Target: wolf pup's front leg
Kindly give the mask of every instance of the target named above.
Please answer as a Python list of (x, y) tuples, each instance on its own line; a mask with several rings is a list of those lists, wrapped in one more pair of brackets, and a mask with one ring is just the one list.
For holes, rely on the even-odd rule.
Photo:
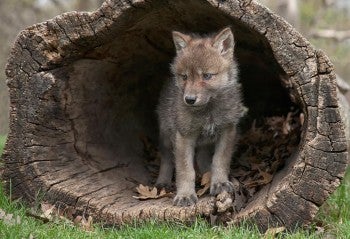
[(229, 181), (228, 177), (230, 168), (230, 164), (234, 146), (236, 139), (235, 140), (236, 134), (236, 130), (235, 126), (231, 126), (224, 129), (222, 133), (215, 146), (215, 152), (213, 158), (211, 171), (212, 175), (211, 181), (210, 194), (214, 196), (224, 191), (233, 192), (233, 184)]
[(198, 200), (195, 190), (195, 181), (194, 158), (195, 148), (197, 136), (183, 136), (177, 131), (175, 139), (175, 155), (176, 177), (176, 181), (177, 193), (174, 199), (174, 205), (181, 206), (189, 206), (196, 203)]

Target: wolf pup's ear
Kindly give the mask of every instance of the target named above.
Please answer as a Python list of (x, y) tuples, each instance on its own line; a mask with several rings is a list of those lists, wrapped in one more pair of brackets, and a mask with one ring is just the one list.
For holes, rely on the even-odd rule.
[(213, 38), (213, 44), (212, 42), (213, 47), (217, 48), (221, 55), (224, 55), (229, 52), (233, 52), (234, 44), (234, 37), (232, 32), (230, 28), (228, 27), (226, 27), (216, 35)]
[(172, 34), (175, 47), (177, 52), (178, 52), (182, 50), (188, 45), (188, 43), (191, 39), (191, 37), (182, 33), (175, 31), (173, 31)]

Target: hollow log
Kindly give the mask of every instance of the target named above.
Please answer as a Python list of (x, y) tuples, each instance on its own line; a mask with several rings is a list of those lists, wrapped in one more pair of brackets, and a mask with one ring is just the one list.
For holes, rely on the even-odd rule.
[(239, 66), (245, 104), (249, 109), (248, 114), (251, 119), (264, 115), (274, 116), (288, 112), (291, 107), (298, 108), (304, 115), (298, 146), (279, 171), (274, 176), (272, 182), (262, 187), (240, 210), (219, 218), (224, 222), (253, 221), (263, 230), (270, 226), (284, 226), (288, 228), (310, 224), (320, 207), (341, 182), (347, 165), (347, 142), (345, 132), (345, 118), (342, 113), (333, 66), (325, 54), (315, 48), (288, 23), (256, 2), (248, 0), (169, 0), (108, 0), (95, 12), (72, 12), (63, 14), (45, 22), (34, 25), (22, 31), (15, 42), (6, 68), (7, 82), (10, 93), (10, 130), (2, 159), (4, 163), (3, 179), (14, 197), (32, 201), (40, 195), (46, 200), (87, 213), (103, 223), (117, 225), (150, 219), (190, 221), (197, 217), (208, 217), (219, 214), (214, 198), (209, 196), (202, 197), (194, 207), (173, 207), (171, 198), (141, 201), (134, 198), (137, 184), (152, 185), (154, 178), (143, 155), (144, 146), (139, 135), (145, 135), (157, 143), (157, 122), (155, 111), (161, 86), (170, 77), (169, 64), (176, 53), (170, 36), (173, 30), (206, 34), (231, 26), (235, 36), (235, 53)]

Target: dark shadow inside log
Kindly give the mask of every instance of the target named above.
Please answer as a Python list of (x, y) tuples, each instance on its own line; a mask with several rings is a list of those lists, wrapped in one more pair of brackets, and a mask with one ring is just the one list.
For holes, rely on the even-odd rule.
[[(249, 109), (249, 124), (258, 117), (286, 115), (294, 107), (305, 113), (306, 117), (315, 117), (307, 107), (309, 98), (301, 96), (290, 78), (297, 74), (285, 73), (289, 61), (282, 66), (276, 59), (276, 50), (271, 49), (271, 41), (263, 33), (205, 1), (150, 1), (140, 4), (121, 4), (120, 13), (108, 26), (102, 26), (102, 37), (97, 41), (79, 36), (73, 29), (63, 27), (55, 20), (67, 38), (59, 39), (64, 46), (60, 51), (62, 59), (59, 63), (49, 62), (30, 77), (30, 81), (11, 81), (9, 86), (16, 116), (12, 118), (12, 128), (4, 155), (6, 166), (4, 178), (12, 180), (13, 192), (18, 197), (25, 195), (31, 201), (39, 189), (44, 191), (47, 199), (87, 211), (99, 220), (120, 225), (138, 219), (142, 220), (151, 218), (188, 220), (199, 215), (208, 216), (216, 211), (210, 196), (202, 198), (195, 208), (174, 208), (169, 198), (141, 201), (134, 199), (135, 188), (139, 183), (151, 185), (154, 181), (143, 154), (144, 146), (140, 137), (146, 136), (157, 142), (158, 129), (155, 111), (160, 90), (164, 82), (171, 79), (169, 65), (175, 53), (171, 37), (172, 30), (205, 34), (217, 31), (226, 26), (231, 26), (235, 36), (235, 54), (238, 60), (245, 104)], [(291, 227), (311, 220), (320, 205), (334, 188), (322, 191), (320, 198), (311, 194), (312, 201), (295, 194), (296, 200), (283, 202), (281, 207), (274, 208), (274, 202), (282, 199), (288, 192), (279, 197), (272, 197), (276, 191), (290, 184), (291, 172), (298, 176), (295, 172), (301, 164), (296, 156), (302, 149), (298, 148), (274, 178), (272, 183), (261, 189), (248, 204), (238, 219), (253, 217), (262, 228), (276, 224)], [(107, 3), (93, 19), (102, 19), (120, 6), (116, 2), (111, 11)], [(310, 124), (301, 131), (301, 144), (305, 142), (305, 130)], [(267, 10), (252, 3), (264, 15)], [(300, 215), (298, 209), (310, 211), (305, 215)], [(14, 89), (25, 88), (23, 96)], [(24, 149), (14, 150), (17, 145), (24, 145)], [(340, 178), (343, 170), (333, 174)], [(69, 19), (74, 13), (63, 17)], [(15, 79), (12, 73), (8, 73), (9, 77)], [(14, 135), (20, 129), (22, 134)], [(271, 13), (266, 14), (273, 19)]]

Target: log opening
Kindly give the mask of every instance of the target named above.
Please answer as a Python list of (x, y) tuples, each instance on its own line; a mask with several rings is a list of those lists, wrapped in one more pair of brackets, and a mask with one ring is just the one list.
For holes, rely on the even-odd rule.
[[(148, 169), (143, 153), (142, 134), (157, 142), (157, 124), (155, 110), (161, 85), (170, 78), (169, 65), (175, 54), (171, 37), (171, 30), (201, 33), (210, 33), (231, 25), (236, 41), (236, 56), (239, 64), (241, 81), (246, 105), (249, 109), (249, 118), (254, 119), (263, 116), (287, 115), (291, 107), (298, 108), (305, 113), (307, 123), (303, 128), (300, 146), (270, 185), (263, 188), (240, 214), (231, 215), (231, 219), (239, 221), (245, 218), (253, 218), (262, 229), (274, 224), (281, 224), (291, 227), (299, 223), (309, 223), (327, 196), (334, 190), (343, 174), (347, 155), (341, 120), (338, 115), (331, 65), (322, 53), (316, 51), (287, 24), (264, 8), (254, 2), (238, 1), (165, 1), (156, 0), (130, 4), (122, 1), (108, 1), (94, 14), (80, 13), (64, 14), (48, 22), (25, 30), (17, 41), (7, 71), (9, 82), (11, 102), (11, 130), (4, 155), (6, 169), (3, 177), (7, 180), (11, 179), (14, 194), (32, 200), (39, 189), (43, 191), (49, 200), (82, 209), (86, 208), (98, 219), (109, 223), (120, 224), (149, 218), (190, 220), (199, 215), (208, 216), (216, 211), (211, 198), (205, 197), (193, 208), (179, 208), (171, 206), (171, 199), (166, 198), (141, 202), (132, 198), (137, 183), (152, 184), (154, 178)], [(317, 137), (319, 124), (309, 121), (316, 119), (320, 100), (324, 103), (323, 109), (330, 109), (325, 117), (325, 122), (339, 124), (338, 135), (330, 136), (331, 146), (325, 145), (329, 141), (321, 139), (311, 146), (306, 144)], [(314, 170), (322, 170), (325, 185), (317, 195), (312, 194), (316, 180)], [(335, 151), (333, 161), (339, 163), (333, 169), (329, 169), (326, 160), (327, 151)], [(320, 156), (324, 165), (313, 166), (313, 162), (308, 162), (311, 152)], [(28, 59), (29, 63), (23, 62), (17, 67), (16, 59)], [(304, 185), (310, 192), (299, 186), (309, 179), (313, 181)], [(315, 95), (320, 91), (324, 92), (324, 98)], [(331, 134), (324, 131), (320, 136)], [(337, 129), (328, 127), (329, 132)], [(282, 34), (280, 38), (273, 34)], [(309, 213), (301, 214), (306, 209)]]

